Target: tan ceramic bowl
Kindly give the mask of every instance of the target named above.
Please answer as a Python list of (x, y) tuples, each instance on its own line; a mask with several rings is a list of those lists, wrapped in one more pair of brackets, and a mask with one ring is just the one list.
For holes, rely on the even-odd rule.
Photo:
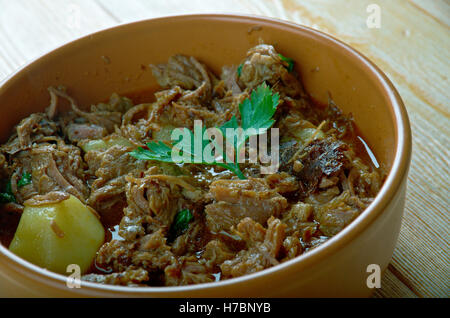
[(4, 142), (14, 125), (30, 113), (43, 111), (49, 103), (47, 86), (64, 84), (80, 104), (86, 106), (106, 99), (113, 92), (124, 93), (158, 87), (147, 65), (166, 61), (172, 54), (179, 53), (196, 56), (219, 74), (222, 66), (239, 63), (248, 49), (261, 41), (275, 45), (278, 50), (296, 61), (307, 91), (314, 99), (327, 103), (329, 92), (336, 103), (347, 113), (351, 112), (365, 139), (370, 145), (378, 160), (389, 169), (389, 174), (377, 198), (353, 223), (320, 247), (293, 260), (254, 274), (221, 282), (181, 287), (132, 288), (83, 283), (79, 289), (69, 289), (66, 285), (66, 277), (44, 270), (12, 254), (4, 247), (0, 247), (0, 296), (42, 296), (61, 297), (84, 296), (128, 296), (167, 297), (259, 296), (266, 297), (289, 296), (293, 297), (326, 296), (368, 296), (374, 291), (366, 286), (368, 264), (378, 264), (383, 271), (390, 261), (398, 237), (404, 206), (406, 183), (411, 153), (411, 139), (409, 122), (402, 100), (390, 81), (376, 66), (350, 47), (325, 34), (299, 25), (266, 18), (228, 15), (190, 15), (155, 19), (120, 26), (82, 38), (53, 51), (25, 67), (0, 85), (0, 137)]

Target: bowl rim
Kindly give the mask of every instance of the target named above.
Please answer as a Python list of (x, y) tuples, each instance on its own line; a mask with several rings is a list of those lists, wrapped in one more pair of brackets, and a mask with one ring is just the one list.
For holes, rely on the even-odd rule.
[[(248, 14), (203, 13), (201, 14), (180, 14), (140, 20), (117, 25), (94, 32), (75, 39), (57, 47), (25, 64), (0, 82), (0, 91), (5, 88), (6, 84), (25, 71), (31, 66), (39, 61), (75, 44), (80, 43), (98, 34), (112, 32), (141, 24), (149, 24), (161, 22), (200, 20), (223, 20), (229, 23), (264, 23), (276, 27), (305, 32), (316, 38), (320, 38), (338, 48), (349, 57), (362, 67), (363, 71), (371, 73), (374, 79), (380, 86), (389, 101), (389, 107), (393, 118), (395, 134), (395, 154), (391, 169), (382, 187), (372, 203), (354, 220), (337, 234), (316, 248), (293, 259), (261, 271), (230, 279), (216, 282), (182, 286), (144, 287), (133, 287), (110, 285), (81, 281), (81, 288), (70, 290), (80, 294), (88, 294), (92, 292), (102, 295), (124, 295), (131, 294), (138, 295), (179, 294), (183, 292), (221, 288), (231, 284), (244, 283), (248, 281), (270, 276), (288, 267), (304, 268), (321, 261), (328, 255), (334, 254), (354, 239), (381, 215), (394, 197), (407, 177), (412, 151), (412, 141), (410, 123), (405, 106), (398, 92), (387, 76), (372, 62), (365, 56), (349, 45), (321, 31), (296, 23), (275, 18)], [(0, 243), (0, 257), (2, 265), (28, 278), (59, 289), (66, 288), (67, 276), (55, 273), (33, 264), (15, 255)]]

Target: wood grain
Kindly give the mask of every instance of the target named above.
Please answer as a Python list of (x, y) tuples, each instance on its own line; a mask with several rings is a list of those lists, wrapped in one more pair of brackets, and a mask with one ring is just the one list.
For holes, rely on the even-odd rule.
[(95, 31), (122, 23), (149, 18), (175, 14), (217, 12), (256, 14), (280, 18), (309, 26), (326, 32), (353, 46), (371, 59), (386, 73), (396, 86), (405, 102), (411, 120), (413, 135), (413, 158), (410, 173), (405, 214), (399, 239), (391, 264), (383, 277), (382, 288), (375, 292), (375, 297), (450, 297), (449, 268), (449, 146), (450, 54), (450, 2), (445, 0), (376, 0), (381, 10), (381, 28), (372, 30), (366, 26), (367, 6), (376, 1), (368, 0), (236, 0), (213, 1), (201, 0), (163, 0), (159, 1), (133, 0), (0, 0), (0, 81), (25, 63), (70, 40)]

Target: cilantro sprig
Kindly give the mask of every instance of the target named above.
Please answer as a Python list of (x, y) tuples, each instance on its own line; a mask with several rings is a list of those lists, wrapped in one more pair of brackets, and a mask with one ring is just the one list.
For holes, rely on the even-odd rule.
[[(181, 139), (181, 141), (174, 146), (170, 146), (160, 141), (147, 143), (145, 148), (139, 147), (131, 152), (130, 155), (135, 158), (142, 160), (149, 160), (173, 163), (194, 163), (208, 165), (214, 165), (222, 167), (231, 171), (237, 175), (241, 179), (246, 179), (236, 162), (227, 162), (214, 157), (214, 160), (208, 161), (204, 160), (202, 155), (206, 147), (211, 145), (211, 141), (206, 140), (202, 140), (201, 150), (201, 154), (196, 153), (194, 135), (192, 131), (184, 127), (183, 131), (190, 136), (185, 139)], [(174, 150), (178, 151), (178, 160), (174, 160)], [(206, 128), (202, 128), (202, 137), (205, 132)], [(187, 160), (183, 160), (184, 157)]]
[(263, 133), (273, 125), (275, 121), (273, 117), (278, 105), (279, 99), (279, 94), (277, 93), (273, 94), (270, 88), (265, 83), (256, 88), (251, 94), (250, 99), (246, 99), (239, 105), (239, 109), (241, 117), (241, 126), (238, 125), (237, 118), (234, 116), (222, 126), (219, 128), (226, 136), (226, 129), (229, 128), (237, 129), (241, 128), (247, 133), (240, 136), (239, 135), (233, 143), (235, 147), (235, 153), (238, 154), (249, 138), (253, 135), (258, 135)]
[[(12, 202), (16, 204), (16, 200), (14, 195), (12, 192), (11, 184), (11, 180), (8, 180), (8, 181), (5, 188), (5, 192), (0, 193), (0, 204), (4, 204)], [(18, 181), (17, 183), (17, 187), (20, 188), (29, 184), (31, 184), (32, 180), (32, 177), (30, 173), (24, 172), (21, 177)]]
[(30, 173), (24, 172), (22, 175), (22, 176), (17, 183), (17, 186), (20, 188), (29, 184), (31, 184), (32, 180), (32, 177)]
[(237, 73), (238, 77), (240, 77), (242, 72), (243, 64), (240, 64), (237, 68)]
[[(288, 72), (292, 72), (294, 68), (295, 64), (295, 61), (291, 58), (283, 56), (281, 53), (278, 53), (279, 58), (283, 61), (287, 63), (287, 67)], [(240, 64), (237, 68), (237, 76), (240, 77), (242, 72), (242, 67), (243, 69), (244, 64)]]
[(15, 204), (16, 200), (15, 197), (12, 192), (11, 187), (11, 181), (9, 180), (5, 188), (5, 192), (0, 193), (0, 203), (3, 204), (14, 202)]
[[(273, 116), (277, 108), (279, 101), (279, 94), (274, 92), (264, 83), (257, 87), (251, 94), (250, 98), (245, 99), (239, 106), (241, 121), (240, 126), (235, 115), (224, 124), (217, 128), (222, 134), (225, 142), (232, 145), (234, 158), (227, 158), (228, 154), (223, 155), (223, 149), (217, 149), (222, 155), (211, 161), (205, 161), (202, 155), (207, 147), (213, 148), (218, 146), (214, 141), (202, 139), (200, 153), (196, 152), (194, 139), (196, 135), (190, 130), (184, 127), (184, 138), (175, 146), (170, 146), (160, 141), (147, 143), (146, 148), (140, 147), (131, 152), (130, 155), (138, 159), (159, 161), (166, 162), (174, 162), (174, 150), (183, 150), (179, 152), (185, 160), (182, 159), (175, 162), (181, 163), (193, 163), (219, 166), (229, 170), (236, 174), (241, 179), (246, 179), (239, 166), (239, 157), (242, 148), (251, 136), (265, 133), (275, 122)], [(232, 135), (228, 134), (229, 129), (242, 132)], [(202, 128), (200, 136), (204, 136), (206, 128)]]
[(278, 55), (282, 61), (286, 62), (287, 64), (288, 62), (288, 66), (287, 68), (288, 72), (292, 72), (294, 68), (295, 62), (292, 58), (290, 58), (286, 57), (279, 53)]
[(186, 209), (179, 211), (176, 215), (172, 224), (169, 231), (169, 238), (172, 240), (177, 237), (183, 234), (188, 228), (190, 223), (194, 217), (192, 213), (189, 209)]

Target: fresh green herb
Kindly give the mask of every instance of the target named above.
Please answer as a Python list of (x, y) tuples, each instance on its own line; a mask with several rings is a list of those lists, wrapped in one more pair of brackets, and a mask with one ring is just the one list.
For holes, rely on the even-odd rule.
[(176, 215), (169, 231), (170, 235), (168, 235), (172, 238), (178, 237), (178, 236), (183, 234), (188, 228), (189, 226), (189, 222), (193, 219), (193, 215), (191, 211), (189, 209), (185, 209), (183, 210), (178, 212)]
[[(172, 154), (173, 150), (179, 148), (182, 152), (181, 156), (187, 160), (182, 159), (176, 162), (183, 163), (194, 163), (220, 166), (229, 170), (236, 174), (241, 179), (246, 179), (239, 167), (238, 161), (238, 157), (241, 150), (250, 136), (262, 134), (273, 125), (274, 121), (273, 116), (278, 105), (279, 99), (278, 93), (274, 94), (266, 84), (262, 84), (251, 93), (251, 98), (245, 100), (240, 104), (239, 109), (241, 116), (241, 125), (240, 127), (235, 116), (223, 125), (218, 128), (222, 133), (225, 138), (227, 136), (227, 128), (232, 128), (234, 132), (240, 128), (246, 133), (242, 134), (235, 134), (232, 139), (224, 138), (226, 142), (232, 145), (234, 149), (235, 158), (232, 160), (225, 160), (230, 158), (223, 158), (222, 163), (215, 159), (211, 162), (205, 161), (202, 156), (206, 147), (211, 146), (211, 143), (216, 146), (214, 142), (202, 139), (201, 152), (197, 154), (194, 148), (194, 133), (185, 127), (184, 133), (189, 134), (189, 138), (182, 138), (180, 142), (176, 144), (176, 147), (171, 147), (162, 142), (151, 142), (146, 144), (146, 149), (140, 147), (130, 153), (130, 155), (138, 159), (145, 160), (152, 160), (166, 162), (174, 162)], [(200, 136), (204, 136), (206, 128), (202, 128)], [(218, 151), (224, 151), (219, 147)]]
[[(199, 156), (195, 151), (194, 146), (195, 144), (194, 139), (194, 135), (191, 130), (185, 128), (184, 131), (189, 134), (190, 137), (186, 139), (182, 139), (178, 144), (177, 142), (175, 149), (181, 149), (180, 157), (186, 155), (188, 160), (179, 159), (178, 163), (194, 163), (220, 166), (233, 172), (241, 179), (245, 179), (245, 177), (242, 173), (237, 163), (233, 162), (218, 162), (216, 159), (210, 162), (203, 160), (202, 154)], [(171, 147), (160, 141), (161, 142), (151, 142), (146, 144), (146, 148), (139, 147), (131, 152), (130, 155), (135, 158), (142, 160), (151, 160), (163, 162), (174, 162), (172, 154), (174, 147)], [(203, 154), (204, 149), (212, 143), (207, 140), (202, 140), (202, 145), (201, 149)], [(202, 137), (206, 129), (202, 128)]]
[(243, 64), (240, 64), (237, 69), (237, 73), (238, 77), (240, 77), (242, 72)]
[(293, 59), (286, 57), (279, 53), (278, 56), (279, 54), (280, 59), (288, 63), (288, 67), (287, 68), (289, 72), (292, 72), (294, 68), (295, 62)]
[(240, 138), (238, 137), (232, 142), (234, 146), (236, 155), (237, 153), (238, 155), (242, 147), (246, 142), (250, 136), (264, 133), (267, 129), (271, 127), (275, 121), (273, 117), (279, 102), (279, 94), (277, 93), (273, 94), (270, 88), (264, 83), (256, 88), (251, 94), (251, 99), (246, 99), (239, 105), (239, 109), (241, 117), (241, 127), (239, 127), (236, 117), (234, 116), (220, 128), (223, 134), (226, 135), (226, 128), (232, 128), (236, 129), (241, 128), (247, 133)]
[[(266, 130), (272, 126), (275, 121), (273, 117), (278, 105), (279, 99), (279, 94), (277, 93), (273, 94), (270, 88), (265, 83), (256, 88), (251, 94), (251, 99), (246, 99), (239, 105), (239, 109), (241, 117), (241, 128), (245, 130), (252, 128), (257, 131), (262, 130)], [(238, 128), (236, 119), (234, 116), (231, 120), (223, 125), (222, 127), (227, 128), (231, 127), (234, 128)], [(256, 134), (262, 133), (260, 132)]]
[(0, 203), (3, 204), (9, 203), (11, 202), (15, 202), (15, 198), (14, 195), (7, 193), (0, 193)]
[(130, 151), (130, 155), (137, 159), (144, 160), (153, 160), (163, 162), (173, 162), (171, 154), (173, 149), (160, 141), (158, 142), (153, 142), (147, 143), (146, 149), (139, 147), (131, 152)]
[(3, 204), (13, 202), (15, 203), (16, 201), (11, 189), (11, 181), (9, 180), (6, 186), (5, 191), (6, 192), (0, 193), (0, 203)]
[(22, 175), (22, 176), (17, 183), (17, 185), (19, 188), (27, 185), (31, 183), (32, 182), (32, 178), (30, 173), (24, 172)]

